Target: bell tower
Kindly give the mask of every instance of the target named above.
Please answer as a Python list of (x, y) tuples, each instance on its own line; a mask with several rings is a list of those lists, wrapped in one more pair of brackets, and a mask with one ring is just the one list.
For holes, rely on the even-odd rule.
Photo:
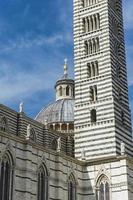
[(74, 0), (74, 55), (75, 77), (75, 151), (76, 157), (80, 159), (82, 150), (84, 149), (87, 159), (93, 158), (97, 158), (120, 155), (121, 149), (121, 143), (124, 143), (126, 154), (132, 157), (132, 138), (131, 119), (129, 105), (128, 95), (127, 74), (125, 56), (125, 51), (122, 10), (122, 0)]

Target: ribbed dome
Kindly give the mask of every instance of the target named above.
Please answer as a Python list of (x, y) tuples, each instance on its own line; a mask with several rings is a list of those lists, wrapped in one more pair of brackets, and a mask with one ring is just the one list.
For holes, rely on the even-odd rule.
[(60, 99), (62, 100), (57, 100), (57, 101), (49, 105), (45, 108), (42, 109), (38, 115), (37, 114), (36, 120), (44, 124), (55, 123), (65, 123), (63, 122), (67, 123), (68, 121), (68, 123), (72, 122), (73, 124), (74, 120), (74, 99)]

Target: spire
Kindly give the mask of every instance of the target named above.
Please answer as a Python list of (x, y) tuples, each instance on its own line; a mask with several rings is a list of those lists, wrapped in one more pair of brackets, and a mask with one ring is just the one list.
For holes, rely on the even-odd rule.
[(67, 60), (65, 57), (64, 64), (64, 77), (67, 78), (68, 73), (68, 69)]

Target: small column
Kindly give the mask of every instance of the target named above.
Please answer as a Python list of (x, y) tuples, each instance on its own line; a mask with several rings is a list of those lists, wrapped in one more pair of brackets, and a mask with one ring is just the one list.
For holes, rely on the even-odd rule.
[(95, 85), (93, 89), (94, 89), (94, 101), (98, 100), (97, 99), (97, 89)]
[(98, 69), (97, 62), (94, 62), (95, 74), (96, 77), (98, 74)]
[(89, 32), (91, 32), (92, 31), (91, 20), (90, 16), (89, 18), (88, 16), (88, 20)]
[(55, 130), (55, 122), (53, 125), (53, 130)]
[(100, 27), (100, 23), (99, 14), (97, 14), (96, 17), (96, 21), (97, 29), (101, 28)]
[(4, 199), (4, 195), (5, 185), (5, 178), (6, 166), (6, 162), (4, 160), (3, 173), (3, 184), (2, 182), (3, 187), (2, 194), (3, 194), (2, 199)]
[(88, 50), (89, 52), (88, 53), (89, 55), (92, 54), (92, 44), (90, 39), (88, 42)]
[(89, 32), (88, 31), (88, 20), (89, 19), (85, 18), (85, 33)]
[(96, 29), (95, 19), (95, 15), (92, 15), (92, 31), (95, 31)]
[(69, 131), (69, 123), (67, 123), (67, 134)]
[(62, 131), (62, 123), (60, 123), (60, 131)]
[(96, 74), (95, 63), (95, 62), (92, 63), (93, 69), (93, 75), (95, 78)]
[(84, 7), (87, 7), (87, 0), (84, 0)]
[(96, 46), (94, 38), (92, 41), (92, 53), (96, 53)]
[(93, 70), (93, 63), (91, 63), (91, 77), (95, 76), (94, 75)]

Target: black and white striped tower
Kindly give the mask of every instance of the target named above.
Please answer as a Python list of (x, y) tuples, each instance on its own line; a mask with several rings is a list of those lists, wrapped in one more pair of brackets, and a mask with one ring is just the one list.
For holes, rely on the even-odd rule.
[(127, 74), (125, 56), (124, 33), (123, 28), (122, 5), (122, 0), (74, 0), (74, 54), (75, 76), (75, 149), (76, 157), (80, 159), (82, 150), (84, 149), (87, 159), (120, 155), (121, 151), (121, 142), (125, 143), (125, 151), (127, 155), (132, 155), (132, 140), (131, 119), (129, 107), (128, 97)]

